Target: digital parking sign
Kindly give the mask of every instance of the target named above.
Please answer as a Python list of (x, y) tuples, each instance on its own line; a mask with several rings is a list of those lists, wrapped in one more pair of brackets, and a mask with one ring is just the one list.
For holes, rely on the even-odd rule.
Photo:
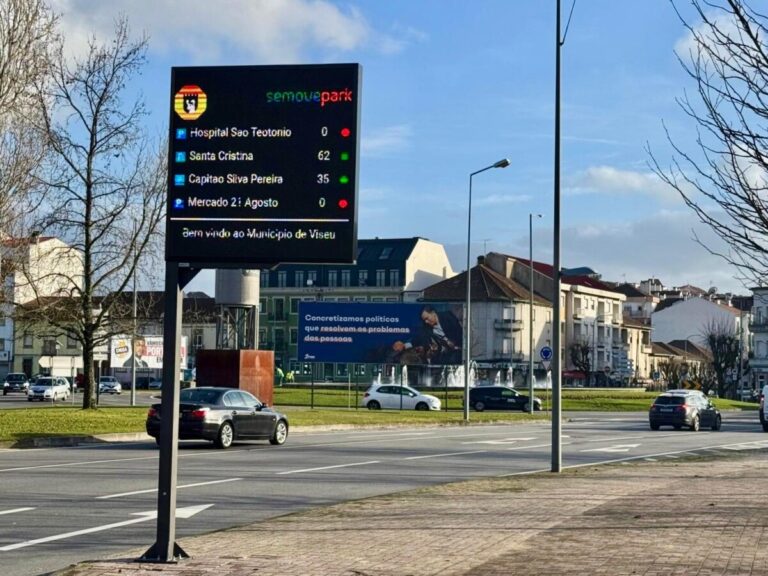
[(279, 263), (353, 263), (356, 256), (359, 135), (361, 68), (357, 63), (318, 65), (195, 67), (176, 67), (172, 69), (166, 241), (166, 261), (220, 268)]

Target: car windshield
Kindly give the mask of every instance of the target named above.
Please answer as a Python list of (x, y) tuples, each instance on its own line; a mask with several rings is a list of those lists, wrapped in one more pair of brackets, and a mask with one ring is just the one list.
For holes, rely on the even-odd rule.
[(53, 382), (52, 379), (48, 378), (38, 378), (36, 382), (36, 386), (52, 386)]
[(11, 382), (16, 381), (22, 381), (26, 380), (26, 377), (22, 374), (9, 374), (7, 377), (7, 381)]
[(181, 391), (180, 396), (180, 401), (207, 404), (218, 404), (222, 391), (216, 390), (209, 390), (193, 388), (188, 388)]
[(685, 397), (681, 395), (677, 395), (673, 396), (660, 396), (653, 402), (657, 405), (681, 405), (685, 403)]

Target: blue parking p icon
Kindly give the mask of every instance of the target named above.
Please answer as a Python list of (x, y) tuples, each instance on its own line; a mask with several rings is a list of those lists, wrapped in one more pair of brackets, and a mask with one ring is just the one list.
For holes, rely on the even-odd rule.
[(185, 175), (181, 174), (178, 174), (174, 175), (174, 185), (177, 186), (184, 186), (185, 182)]
[(182, 151), (177, 151), (175, 154), (175, 162), (178, 163), (182, 163), (186, 162), (186, 152)]
[(185, 128), (177, 128), (175, 134), (175, 138), (178, 140), (186, 140), (187, 138), (187, 129)]

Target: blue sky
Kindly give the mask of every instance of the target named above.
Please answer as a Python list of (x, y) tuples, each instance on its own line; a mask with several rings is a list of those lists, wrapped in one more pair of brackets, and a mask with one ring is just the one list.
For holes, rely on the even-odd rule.
[[(484, 172), (473, 179), (472, 258), (491, 250), (528, 257), (528, 213), (543, 214), (534, 224), (534, 258), (551, 264), (553, 249), (553, 193), (555, 0), (348, 0), (233, 0), (216, 2), (197, 0), (56, 0), (52, 5), (61, 15), (69, 53), (81, 51), (89, 34), (108, 38), (116, 14), (127, 14), (133, 32), (149, 35), (148, 65), (136, 83), (153, 114), (147, 120), (157, 133), (167, 130), (170, 66), (358, 62), (363, 66), (359, 211), (359, 238), (421, 236), (444, 244), (456, 272), (466, 268), (468, 174), (507, 156), (512, 163), (508, 168)], [(685, 148), (693, 150), (696, 129), (674, 101), (693, 86), (677, 60), (675, 49), (684, 54), (687, 34), (668, 0), (578, 0), (562, 54), (562, 151), (561, 262), (565, 267), (590, 266), (608, 280), (636, 282), (654, 276), (669, 286), (689, 284), (745, 293), (732, 269), (693, 241), (693, 230), (703, 238), (712, 238), (677, 196), (651, 173), (646, 147), (650, 147), (665, 166), (671, 158), (662, 122)], [(202, 274), (188, 287), (213, 294), (213, 274)], [(572, 3), (563, 0), (563, 21)], [(689, 2), (679, 0), (684, 15)]]

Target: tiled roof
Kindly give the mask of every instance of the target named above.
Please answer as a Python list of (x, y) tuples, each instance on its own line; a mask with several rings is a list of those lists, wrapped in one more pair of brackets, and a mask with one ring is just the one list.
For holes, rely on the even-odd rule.
[[(471, 269), (471, 301), (529, 301), (530, 293), (527, 287), (514, 280), (503, 276), (484, 264), (479, 264)], [(466, 301), (466, 271), (453, 277), (437, 283), (425, 289), (424, 294), (424, 300), (441, 301)], [(534, 285), (534, 303), (540, 305), (551, 306), (550, 301), (536, 293)]]

